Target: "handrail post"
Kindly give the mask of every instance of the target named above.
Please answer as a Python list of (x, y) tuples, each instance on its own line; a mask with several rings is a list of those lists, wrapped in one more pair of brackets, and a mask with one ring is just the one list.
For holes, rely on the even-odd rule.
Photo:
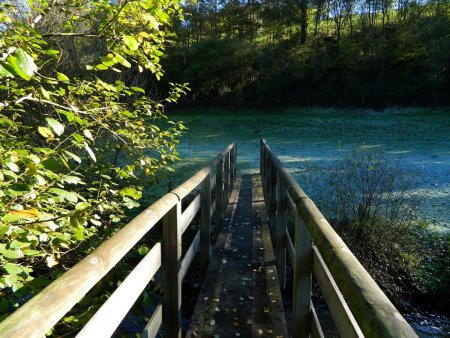
[(210, 249), (210, 239), (211, 217), (211, 173), (209, 173), (204, 179), (201, 185), (201, 211), (200, 234), (200, 267), (203, 275), (206, 271), (209, 263)]
[(224, 168), (224, 194), (223, 213), (225, 213), (228, 203), (230, 191), (230, 152), (226, 152), (228, 153), (225, 155)]
[(163, 218), (162, 260), (163, 274), (163, 286), (164, 290), (162, 306), (163, 311), (162, 316), (165, 329), (165, 336), (172, 338), (182, 338), (181, 321), (181, 282), (179, 277), (179, 273), (181, 252), (181, 201), (178, 202)]
[(263, 184), (264, 182), (265, 207), (266, 206), (267, 211), (270, 211), (270, 203), (269, 205), (270, 197), (270, 168), (271, 164), (267, 148), (264, 152), (264, 174), (265, 178)]
[(270, 169), (269, 176), (270, 174), (269, 201), (269, 226), (272, 238), (275, 238), (276, 226), (276, 221), (275, 216), (276, 218), (277, 196), (277, 186), (280, 182), (277, 182), (277, 170), (274, 164), (269, 159), (270, 163)]
[(237, 146), (238, 148), (237, 143), (235, 143), (234, 148), (234, 163), (233, 168), (234, 172), (233, 176), (234, 175), (233, 184), (234, 186), (235, 179), (236, 181), (237, 173), (237, 150), (238, 152)]
[(234, 173), (234, 145), (230, 150), (229, 154), (230, 154), (230, 188), (230, 192), (232, 189)]
[(278, 182), (277, 186), (276, 215), (276, 253), (275, 255), (277, 263), (277, 269), (281, 288), (284, 289), (286, 281), (286, 225), (287, 203), (287, 193), (285, 187), (278, 176), (277, 182)]
[(309, 337), (311, 325), (311, 296), (312, 274), (312, 240), (305, 223), (301, 216), (299, 207), (297, 203), (296, 210), (295, 221), (294, 225), (295, 229), (294, 275), (293, 286), (293, 310), (292, 327), (293, 337), (304, 338)]
[(262, 138), (260, 141), (260, 170), (261, 182), (265, 181), (264, 180), (264, 170), (263, 172), (264, 166), (264, 144)]
[(224, 190), (223, 183), (224, 185), (223, 178), (223, 170), (224, 164), (223, 157), (222, 155), (216, 167), (216, 205), (215, 212), (216, 216), (215, 225), (215, 231), (218, 232), (222, 223), (223, 217), (223, 209), (224, 211), (223, 202), (223, 194)]

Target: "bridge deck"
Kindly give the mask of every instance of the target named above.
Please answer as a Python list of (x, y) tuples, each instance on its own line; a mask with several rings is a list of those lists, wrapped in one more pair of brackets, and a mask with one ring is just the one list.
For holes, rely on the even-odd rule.
[(237, 179), (234, 187), (221, 231), (218, 237), (189, 328), (186, 337), (233, 337), (237, 336), (248, 337), (287, 337), (286, 325), (277, 272), (268, 227), (265, 221), (265, 209), (260, 179), (250, 175), (245, 175)]

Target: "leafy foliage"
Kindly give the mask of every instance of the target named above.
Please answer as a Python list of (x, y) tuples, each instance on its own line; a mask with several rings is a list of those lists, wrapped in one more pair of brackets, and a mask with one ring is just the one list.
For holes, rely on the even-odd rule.
[(173, 81), (190, 81), (192, 88), (192, 102), (236, 104), (288, 106), (294, 104), (321, 106), (370, 107), (379, 108), (395, 105), (445, 106), (449, 104), (450, 78), (450, 19), (448, 2), (440, 1), (407, 2), (403, 1), (353, 0), (323, 0), (308, 2), (308, 36), (304, 38), (302, 1), (251, 1), (247, 2), (223, 1), (219, 7), (214, 7), (215, 1), (204, 0), (195, 5), (185, 4), (187, 19), (176, 26), (179, 43), (169, 52), (171, 56), (167, 61), (168, 77)]
[[(182, 16), (177, 1), (163, 0), (156, 2), (127, 0), (119, 2), (73, 0), (62, 5), (57, 2), (35, 1), (25, 14), (15, 3), (3, 3), (0, 12), (0, 98), (0, 259), (2, 270), (0, 281), (0, 313), (3, 317), (48, 283), (53, 276), (49, 268), (56, 267), (63, 270), (74, 263), (64, 257), (94, 234), (100, 235), (117, 226), (124, 217), (124, 209), (138, 207), (143, 185), (155, 179), (177, 159), (176, 143), (184, 128), (183, 124), (168, 120), (164, 113), (164, 104), (176, 101), (187, 89), (186, 85), (172, 84), (166, 98), (152, 98), (147, 89), (136, 85), (133, 79), (140, 76), (159, 79), (163, 74), (160, 59), (167, 44), (171, 43), (170, 16)], [(77, 72), (69, 72), (74, 59), (78, 65)], [(70, 45), (75, 45), (82, 54), (74, 55)], [(97, 46), (87, 52), (80, 51), (85, 45)]]

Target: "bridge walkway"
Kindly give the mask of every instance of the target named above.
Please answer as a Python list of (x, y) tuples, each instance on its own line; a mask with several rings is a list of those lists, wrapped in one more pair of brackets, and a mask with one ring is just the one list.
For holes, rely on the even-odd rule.
[(260, 178), (252, 175), (245, 175), (237, 178), (231, 196), (222, 227), (211, 256), (211, 261), (205, 276), (192, 319), (186, 337), (288, 337), (277, 271), (267, 222), (261, 183)]

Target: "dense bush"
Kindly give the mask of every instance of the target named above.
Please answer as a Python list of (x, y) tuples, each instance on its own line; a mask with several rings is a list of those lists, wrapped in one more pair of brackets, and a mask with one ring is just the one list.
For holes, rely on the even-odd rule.
[[(398, 301), (402, 295), (414, 293), (422, 288), (425, 281), (422, 266), (427, 257), (426, 248), (419, 239), (421, 233), (414, 216), (418, 201), (410, 192), (413, 182), (407, 174), (377, 153), (368, 152), (355, 152), (349, 157), (337, 160), (335, 164), (325, 168), (310, 168), (311, 190), (312, 196), (333, 226), (359, 260), (390, 297)], [(323, 181), (317, 177), (323, 175), (327, 178)]]

